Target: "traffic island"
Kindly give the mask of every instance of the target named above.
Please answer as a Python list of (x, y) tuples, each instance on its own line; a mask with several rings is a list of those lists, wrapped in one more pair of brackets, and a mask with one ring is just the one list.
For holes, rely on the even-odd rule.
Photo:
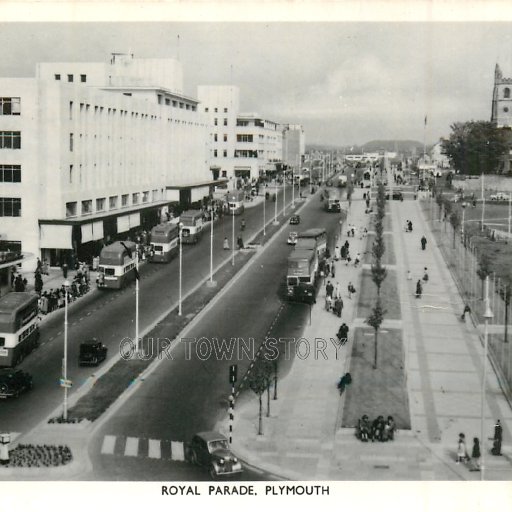
[(9, 452), (9, 461), (4, 467), (22, 467), (26, 468), (55, 467), (69, 464), (74, 459), (70, 448), (66, 445), (48, 445), (20, 444)]
[(344, 394), (345, 398), (341, 426), (348, 428), (355, 428), (360, 418), (366, 414), (371, 421), (381, 415), (386, 419), (388, 415), (393, 417), (398, 429), (411, 430), (411, 423), (406, 381), (406, 375), (402, 335), (402, 331), (398, 329), (384, 328), (378, 333), (377, 344), (377, 365), (375, 369), (375, 354), (376, 346), (374, 329), (369, 328), (356, 328), (351, 354), (349, 371), (352, 377), (352, 383), (347, 388)]

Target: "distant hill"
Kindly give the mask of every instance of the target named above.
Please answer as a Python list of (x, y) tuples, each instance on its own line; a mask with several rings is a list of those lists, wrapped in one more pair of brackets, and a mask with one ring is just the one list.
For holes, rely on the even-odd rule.
[(417, 153), (423, 153), (423, 144), (420, 142), (412, 140), (374, 140), (366, 143), (362, 146), (363, 152), (371, 152), (386, 151), (402, 153), (411, 153), (415, 149)]
[[(316, 144), (306, 144), (306, 151), (312, 151), (310, 150), (325, 152), (334, 152), (338, 151), (349, 154), (366, 152), (371, 153), (382, 151), (397, 152), (399, 153), (410, 154), (415, 150), (417, 154), (423, 154), (423, 143), (413, 140), (374, 140), (366, 143), (361, 146), (357, 145), (340, 147), (331, 146)], [(427, 145), (427, 152), (432, 147)]]

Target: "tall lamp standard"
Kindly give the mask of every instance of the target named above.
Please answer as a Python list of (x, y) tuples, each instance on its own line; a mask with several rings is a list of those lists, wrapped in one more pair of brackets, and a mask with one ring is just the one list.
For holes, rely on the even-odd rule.
[(63, 370), (63, 377), (61, 385), (62, 385), (64, 389), (63, 408), (63, 419), (66, 421), (68, 417), (68, 393), (67, 370), (67, 357), (68, 335), (68, 290), (71, 283), (66, 279), (64, 282), (65, 305), (64, 318), (64, 350), (62, 370)]
[(283, 171), (283, 218), (286, 214), (286, 201), (285, 197), (286, 189), (286, 172)]
[(266, 233), (266, 203), (267, 197), (265, 193), (264, 197), (263, 208), (263, 234), (265, 237)]
[(277, 183), (277, 174), (276, 172), (275, 183), (275, 194), (274, 192), (275, 198), (274, 202), (275, 206), (274, 225), (276, 225), (278, 224), (277, 217), (277, 198), (278, 194)]
[(136, 270), (135, 291), (135, 303), (136, 301), (135, 307), (136, 311), (135, 312), (135, 328), (136, 350), (138, 354), (140, 351), (139, 326), (139, 265), (139, 249), (138, 244), (135, 249), (135, 266)]
[(462, 237), (463, 253), (463, 267), (465, 271), (466, 262), (465, 245), (465, 214), (466, 204), (464, 201), (461, 205), (462, 209), (462, 222), (461, 233)]
[(210, 286), (214, 286), (215, 284), (213, 280), (213, 233), (214, 227), (213, 229), (214, 217), (214, 210), (213, 205), (210, 205), (209, 209), (210, 215), (211, 230), (210, 231), (210, 280), (209, 282)]
[(232, 266), (236, 265), (235, 264), (235, 209), (233, 204), (232, 211)]
[(511, 226), (512, 206), (512, 193), (509, 193), (508, 200), (508, 236), (510, 239), (511, 231)]
[(480, 435), (481, 445), (481, 481), (485, 480), (485, 465), (484, 461), (485, 455), (485, 450), (483, 446), (484, 434), (484, 410), (486, 387), (487, 356), (488, 348), (488, 322), (493, 318), (493, 314), (490, 308), (489, 299), (489, 276), (486, 276), (485, 283), (485, 309), (484, 318), (485, 322), (484, 327), (484, 343), (483, 366), (483, 371), (481, 395), (481, 431)]
[(292, 204), (291, 208), (294, 209), (295, 207), (295, 195), (294, 191), (295, 187), (295, 180), (294, 167), (292, 167)]
[(179, 225), (179, 296), (178, 315), (181, 316), (182, 314), (182, 244), (182, 239), (183, 223), (180, 222)]

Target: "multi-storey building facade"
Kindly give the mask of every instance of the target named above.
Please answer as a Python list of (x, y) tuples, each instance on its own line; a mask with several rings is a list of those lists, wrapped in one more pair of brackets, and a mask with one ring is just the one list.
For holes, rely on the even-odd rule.
[(302, 162), (305, 151), (305, 139), (303, 127), (300, 125), (295, 125), (289, 124), (283, 126), (283, 163), (294, 168), (299, 168)]
[(171, 203), (178, 200), (185, 204), (207, 197), (213, 180), (208, 165), (207, 143), (209, 130), (208, 121), (198, 108), (198, 101), (181, 93), (181, 63), (170, 59), (139, 60), (127, 55), (114, 55), (109, 63), (55, 63), (38, 65), (35, 78), (0, 78), (0, 241), (44, 258), (54, 265), (97, 254), (99, 245), (132, 229), (156, 223)]
[(269, 120), (254, 113), (240, 113), (240, 95), (239, 88), (235, 86), (204, 86), (198, 86), (198, 98), (201, 103), (199, 108), (209, 117), (211, 128), (209, 153), (212, 173), (229, 180), (232, 188), (240, 187), (244, 182), (256, 179), (268, 172), (275, 172), (277, 163), (282, 163), (285, 157), (283, 153), (286, 140), (288, 165), (296, 165), (297, 157), (301, 158), (305, 151), (304, 132), (300, 125), (285, 125)]

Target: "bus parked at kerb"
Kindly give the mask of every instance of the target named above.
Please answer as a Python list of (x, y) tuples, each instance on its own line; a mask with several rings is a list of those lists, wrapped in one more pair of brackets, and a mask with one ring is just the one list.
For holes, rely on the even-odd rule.
[(244, 212), (245, 207), (244, 206), (244, 200), (245, 194), (243, 190), (234, 190), (226, 193), (226, 199), (228, 206), (228, 210), (230, 215), (238, 215)]
[(297, 238), (297, 242), (295, 246), (296, 250), (302, 249), (315, 250), (320, 260), (324, 259), (326, 257), (327, 247), (327, 231), (323, 228), (312, 228), (299, 233)]
[(131, 241), (127, 241), (121, 242), (117, 241), (105, 247), (101, 250), (99, 261), (97, 285), (99, 289), (121, 289), (135, 279), (135, 272), (136, 244)]
[(287, 295), (288, 300), (301, 302), (305, 302), (311, 304), (315, 302), (317, 289), (319, 283), (318, 274), (320, 263), (325, 259), (327, 250), (327, 233), (325, 229), (321, 228), (313, 228), (298, 234), (297, 242), (294, 249), (288, 259), (287, 279), (286, 283)]
[(36, 294), (25, 292), (11, 292), (0, 298), (0, 367), (11, 367), (21, 362), (27, 354), (37, 347), (39, 338), (38, 297)]
[(315, 250), (301, 249), (294, 249), (288, 259), (287, 282), (287, 299), (293, 301), (305, 302), (311, 304), (315, 302), (316, 294), (317, 273), (318, 265), (318, 256)]
[(181, 239), (182, 243), (196, 243), (200, 238), (202, 234), (203, 224), (203, 213), (199, 210), (190, 210), (182, 213), (180, 217), (180, 222), (182, 225), (182, 230)]
[(162, 223), (152, 228), (150, 236), (150, 240), (152, 255), (151, 262), (161, 262), (168, 263), (178, 251), (179, 227), (177, 223)]

